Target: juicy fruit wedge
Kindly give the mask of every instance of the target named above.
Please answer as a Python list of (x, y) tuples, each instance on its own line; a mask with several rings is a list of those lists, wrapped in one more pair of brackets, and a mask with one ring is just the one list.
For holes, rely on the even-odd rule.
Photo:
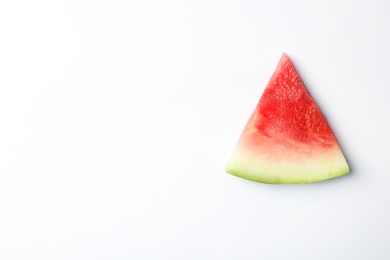
[(250, 180), (264, 183), (285, 184), (293, 184), (317, 182), (344, 175), (349, 172), (349, 167), (329, 125), (305, 87), (289, 58), (284, 53), (279, 63), (253, 113), (247, 123), (226, 168), (228, 173)]

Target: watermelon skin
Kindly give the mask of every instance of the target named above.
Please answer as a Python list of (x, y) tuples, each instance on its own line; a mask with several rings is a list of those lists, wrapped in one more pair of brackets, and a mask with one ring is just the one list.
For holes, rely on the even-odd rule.
[(261, 98), (245, 127), (234, 151), (227, 164), (226, 171), (231, 174), (246, 179), (258, 182), (274, 184), (293, 184), (317, 182), (345, 175), (349, 172), (349, 167), (333, 133), (329, 125), (305, 87), (296, 70), (287, 55), (283, 54), (276, 69), (267, 85)]

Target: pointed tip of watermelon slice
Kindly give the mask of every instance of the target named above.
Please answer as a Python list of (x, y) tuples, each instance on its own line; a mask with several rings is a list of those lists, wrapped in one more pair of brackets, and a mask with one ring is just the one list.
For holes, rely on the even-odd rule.
[(283, 54), (258, 104), (246, 125), (235, 149), (226, 167), (228, 173), (253, 181), (276, 184), (293, 184), (317, 182), (341, 176), (349, 173), (349, 167), (329, 125), (305, 87), (303, 83), (286, 53)]
[(285, 59), (290, 60), (289, 55), (288, 57), (287, 53), (283, 52), (280, 60), (284, 60)]

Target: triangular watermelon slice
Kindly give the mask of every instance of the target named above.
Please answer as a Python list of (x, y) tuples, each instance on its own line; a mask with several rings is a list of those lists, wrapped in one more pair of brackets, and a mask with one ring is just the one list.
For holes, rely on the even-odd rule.
[(276, 69), (269, 82), (258, 104), (246, 125), (235, 149), (226, 167), (226, 172), (250, 180), (264, 183), (283, 184), (292, 184), (316, 182), (344, 175), (349, 172), (349, 167), (329, 125), (305, 87), (293, 65), (286, 54), (283, 54)]

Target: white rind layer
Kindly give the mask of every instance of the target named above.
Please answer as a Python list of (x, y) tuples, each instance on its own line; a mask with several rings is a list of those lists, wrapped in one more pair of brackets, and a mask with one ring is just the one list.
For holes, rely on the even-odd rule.
[(244, 151), (236, 152), (232, 155), (227, 165), (226, 170), (229, 173), (239, 177), (258, 182), (277, 184), (296, 184), (317, 182), (341, 176), (346, 174), (350, 171), (348, 165), (340, 149), (335, 149), (337, 150), (326, 151), (308, 156), (292, 161), (283, 160), (275, 161), (256, 155)]

